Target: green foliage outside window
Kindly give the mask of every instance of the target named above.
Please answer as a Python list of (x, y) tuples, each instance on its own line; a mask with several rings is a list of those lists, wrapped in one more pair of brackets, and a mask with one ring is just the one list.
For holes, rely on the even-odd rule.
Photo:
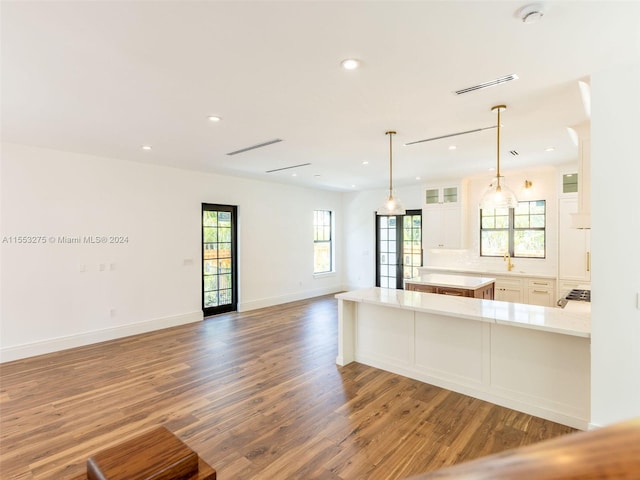
[(517, 207), (512, 209), (489, 209), (481, 210), (480, 249), (480, 256), (502, 256), (507, 252), (513, 257), (545, 258), (546, 252), (546, 200), (531, 201), (519, 202)]

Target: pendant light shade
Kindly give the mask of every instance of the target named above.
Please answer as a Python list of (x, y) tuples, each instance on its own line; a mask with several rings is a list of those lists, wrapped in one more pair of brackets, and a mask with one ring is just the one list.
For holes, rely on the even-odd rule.
[(500, 111), (506, 109), (505, 105), (492, 106), (492, 111), (497, 111), (497, 163), (495, 180), (491, 183), (488, 189), (483, 196), (480, 203), (480, 209), (515, 208), (518, 203), (516, 195), (506, 184), (504, 178), (500, 173), (500, 136), (501, 128)]
[(392, 175), (393, 168), (392, 163), (392, 137), (397, 133), (394, 131), (387, 131), (385, 135), (389, 135), (389, 192), (384, 203), (377, 211), (377, 215), (391, 216), (400, 215), (405, 215), (405, 210), (400, 201), (394, 194), (393, 190)]

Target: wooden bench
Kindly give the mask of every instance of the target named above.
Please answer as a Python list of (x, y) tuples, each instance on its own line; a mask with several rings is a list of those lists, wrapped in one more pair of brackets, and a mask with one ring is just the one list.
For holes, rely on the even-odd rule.
[(88, 459), (86, 477), (78, 477), (90, 480), (216, 480), (216, 472), (193, 451), (177, 437), (164, 427), (159, 427), (99, 452)]

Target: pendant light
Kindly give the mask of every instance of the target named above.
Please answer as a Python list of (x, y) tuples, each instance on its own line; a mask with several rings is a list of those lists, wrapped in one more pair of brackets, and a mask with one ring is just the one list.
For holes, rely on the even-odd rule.
[(497, 111), (497, 160), (496, 177), (483, 196), (480, 203), (480, 209), (510, 208), (515, 208), (518, 203), (517, 197), (511, 189), (505, 184), (504, 179), (500, 173), (500, 137), (501, 127), (500, 112), (506, 109), (506, 105), (499, 105), (492, 107), (491, 111)]
[(398, 215), (405, 215), (405, 210), (398, 198), (393, 196), (393, 192), (392, 173), (393, 169), (392, 164), (392, 137), (397, 133), (394, 131), (388, 131), (384, 134), (389, 135), (389, 193), (383, 205), (377, 211), (377, 215), (393, 216)]

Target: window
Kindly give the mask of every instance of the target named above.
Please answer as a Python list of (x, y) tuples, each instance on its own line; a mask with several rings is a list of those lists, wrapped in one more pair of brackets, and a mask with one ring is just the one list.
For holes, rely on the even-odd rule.
[(333, 272), (333, 235), (332, 212), (324, 210), (314, 210), (314, 274)]
[(480, 256), (502, 256), (508, 252), (512, 257), (545, 258), (546, 254), (546, 202), (542, 200), (519, 202), (517, 207), (513, 209), (508, 208), (481, 210), (481, 221)]

